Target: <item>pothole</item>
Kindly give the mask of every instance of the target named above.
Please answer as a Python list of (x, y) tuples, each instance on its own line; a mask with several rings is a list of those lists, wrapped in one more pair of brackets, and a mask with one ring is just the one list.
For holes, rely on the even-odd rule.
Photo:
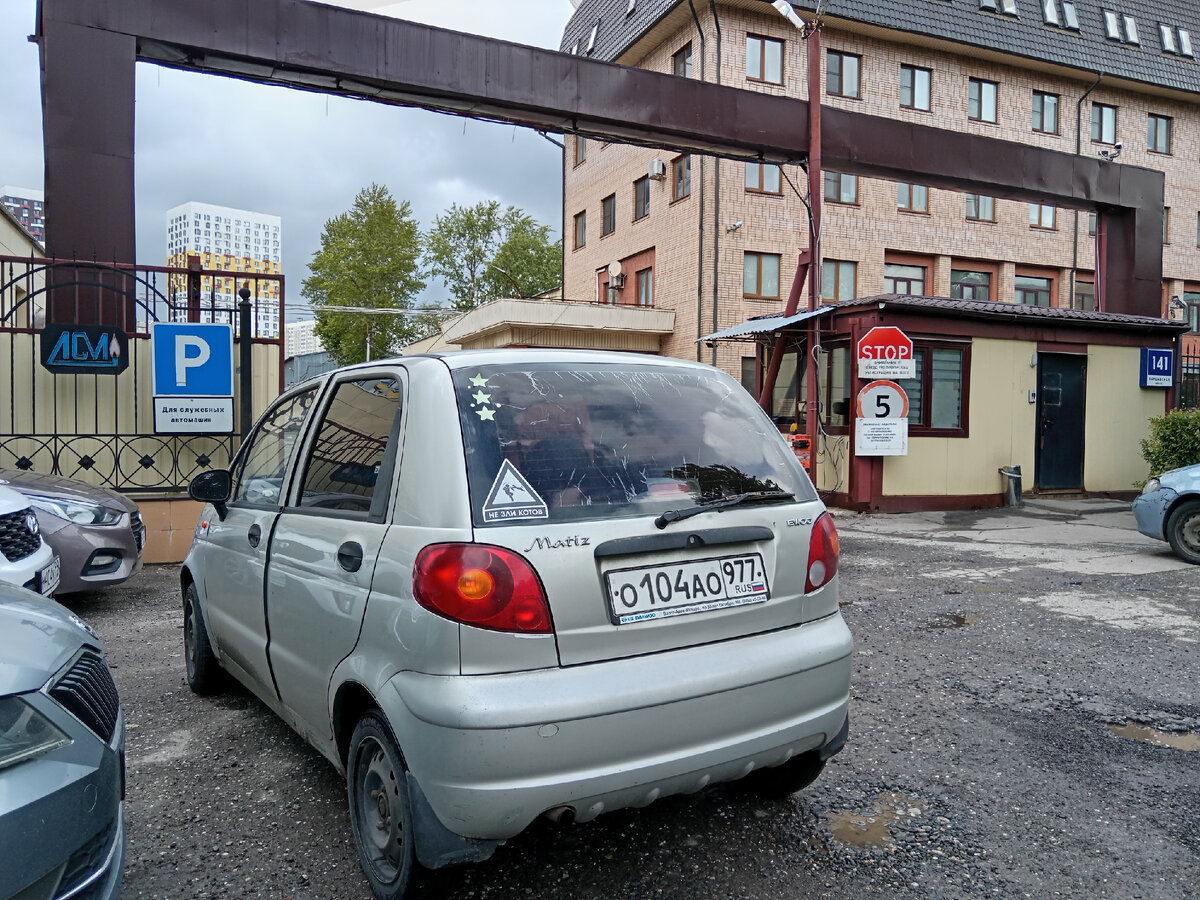
[(972, 625), (979, 619), (978, 615), (959, 613), (938, 613), (926, 621), (923, 628), (927, 630), (934, 630), (960, 628)]
[(1133, 723), (1122, 725), (1111, 724), (1107, 726), (1111, 732), (1121, 737), (1146, 743), (1156, 746), (1192, 752), (1200, 751), (1200, 734), (1188, 733), (1176, 734), (1162, 731), (1146, 726)]
[(869, 812), (842, 811), (825, 813), (833, 837), (839, 842), (856, 847), (883, 847), (895, 844), (892, 827), (904, 814), (920, 816), (920, 809), (910, 806), (908, 798), (904, 794), (895, 793), (884, 796)]

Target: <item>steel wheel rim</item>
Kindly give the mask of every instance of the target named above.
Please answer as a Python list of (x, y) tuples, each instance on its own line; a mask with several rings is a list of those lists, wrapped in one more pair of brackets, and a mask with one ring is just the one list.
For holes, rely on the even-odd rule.
[(1179, 532), (1180, 539), (1184, 546), (1193, 553), (1200, 554), (1200, 512), (1188, 516), (1180, 523)]
[(185, 645), (185, 660), (188, 677), (194, 678), (196, 667), (195, 615), (193, 605), (188, 601), (185, 605), (184, 635)]
[(374, 738), (368, 737), (359, 745), (355, 797), (358, 813), (360, 843), (372, 869), (381, 882), (390, 883), (400, 876), (406, 837), (401, 805), (402, 800), (397, 782), (396, 769), (384, 747)]

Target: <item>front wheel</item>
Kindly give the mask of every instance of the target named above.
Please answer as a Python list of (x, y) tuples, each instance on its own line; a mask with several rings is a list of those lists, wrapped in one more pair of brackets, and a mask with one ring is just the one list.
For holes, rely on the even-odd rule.
[(1165, 530), (1170, 546), (1177, 556), (1191, 564), (1200, 565), (1200, 501), (1192, 500), (1181, 504), (1171, 513)]
[(403, 760), (386, 723), (376, 711), (365, 713), (355, 728), (347, 761), (347, 789), (351, 825), (361, 865), (376, 898), (380, 900), (400, 900), (405, 896), (414, 865), (414, 850), (411, 806)]
[(211, 647), (199, 606), (198, 592), (194, 584), (189, 584), (184, 594), (183, 603), (184, 620), (183, 625), (186, 674), (188, 684), (192, 691), (200, 696), (218, 692), (222, 687), (223, 675)]

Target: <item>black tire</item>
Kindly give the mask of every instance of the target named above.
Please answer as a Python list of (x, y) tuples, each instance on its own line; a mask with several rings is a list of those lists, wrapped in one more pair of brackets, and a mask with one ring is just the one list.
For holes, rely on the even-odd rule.
[(739, 783), (747, 792), (765, 799), (775, 799), (787, 797), (800, 791), (812, 784), (819, 776), (825, 768), (825, 762), (820, 759), (818, 753), (814, 751), (796, 757), (778, 766), (754, 770)]
[(1167, 538), (1174, 553), (1186, 562), (1195, 565), (1200, 565), (1200, 500), (1190, 500), (1179, 505), (1170, 515), (1165, 529)]
[(196, 695), (210, 695), (218, 692), (224, 687), (224, 676), (212, 651), (199, 606), (198, 593), (194, 584), (190, 584), (185, 591), (183, 601), (184, 623), (184, 651), (187, 683)]
[(415, 863), (411, 805), (403, 759), (387, 725), (378, 712), (370, 711), (361, 718), (353, 733), (347, 759), (347, 791), (351, 825), (361, 866), (377, 900), (400, 900), (405, 896)]

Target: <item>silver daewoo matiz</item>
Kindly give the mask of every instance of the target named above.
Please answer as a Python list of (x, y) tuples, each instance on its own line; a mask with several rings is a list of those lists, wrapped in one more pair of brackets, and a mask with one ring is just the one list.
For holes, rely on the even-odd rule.
[(191, 496), (206, 502), (182, 575), (187, 678), (197, 694), (217, 690), (226, 671), (244, 683), (346, 774), (351, 825), (364, 871), (377, 898), (403, 897), (413, 867), (482, 860), (541, 815), (578, 820), (744, 777), (762, 791), (791, 792), (810, 783), (845, 742), (852, 641), (838, 607), (838, 538), (831, 518), (778, 430), (736, 381), (709, 366), (672, 359), (596, 352), (499, 350), (405, 357), (344, 368), (287, 390), (261, 417), (227, 471), (207, 471), (192, 482)]

